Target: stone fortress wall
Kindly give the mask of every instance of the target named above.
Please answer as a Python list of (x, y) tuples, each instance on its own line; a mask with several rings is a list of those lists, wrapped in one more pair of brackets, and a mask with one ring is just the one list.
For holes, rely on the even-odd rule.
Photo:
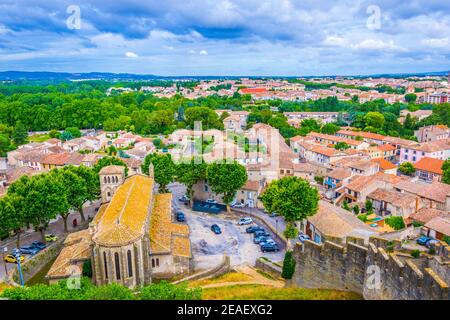
[(376, 237), (370, 237), (367, 247), (362, 239), (349, 237), (343, 242), (341, 238), (339, 244), (330, 241), (320, 244), (310, 241), (296, 244), (294, 251), (294, 256), (297, 262), (291, 285), (299, 287), (345, 290), (352, 291), (360, 294), (366, 299), (398, 299), (402, 300), (449, 299), (450, 267), (450, 256), (449, 247), (441, 246), (436, 248), (437, 255), (431, 256), (422, 255), (418, 258), (412, 258), (410, 254), (399, 252), (401, 242), (388, 240)]

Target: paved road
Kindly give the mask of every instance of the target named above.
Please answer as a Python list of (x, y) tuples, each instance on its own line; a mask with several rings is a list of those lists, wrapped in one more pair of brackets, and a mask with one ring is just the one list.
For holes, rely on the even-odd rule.
[[(29, 244), (34, 241), (41, 241), (41, 236), (39, 232), (36, 232), (32, 229), (30, 229), (21, 234), (21, 245)], [(50, 223), (46, 233), (52, 233), (56, 235), (60, 235), (64, 233), (64, 227), (62, 218), (58, 218)], [(14, 237), (3, 240), (0, 244), (0, 249), (2, 253), (6, 246), (9, 254), (16, 246), (16, 238)], [(94, 217), (95, 213), (95, 208), (99, 206), (99, 201), (91, 205), (86, 205), (84, 211), (86, 218), (90, 217)], [(69, 232), (74, 230), (72, 223), (73, 219), (77, 219), (78, 222), (81, 222), (81, 218), (78, 212), (74, 212), (69, 215), (68, 221), (68, 226)], [(2, 258), (0, 264), (0, 282), (5, 278), (5, 264)], [(9, 270), (17, 266), (14, 264), (6, 264), (6, 268)], [(30, 259), (31, 257), (26, 255), (24, 259)]]
[[(180, 210), (184, 212), (186, 217), (186, 222), (189, 226), (190, 230), (190, 236), (196, 269), (207, 269), (216, 266), (225, 252), (230, 258), (231, 265), (236, 266), (244, 264), (255, 265), (256, 259), (260, 257), (264, 256), (274, 261), (282, 261), (284, 256), (284, 244), (279, 241), (279, 245), (282, 250), (276, 253), (274, 252), (262, 253), (258, 245), (253, 243), (253, 235), (247, 234), (245, 230), (247, 226), (241, 226), (237, 225), (240, 215), (224, 213), (216, 215), (207, 213), (193, 211), (177, 200), (185, 193), (185, 187), (178, 184), (173, 184), (168, 187), (174, 195), (173, 200), (173, 205), (174, 211)], [(211, 224), (218, 224), (222, 230), (222, 234), (216, 235), (210, 230)], [(275, 240), (276, 238), (272, 235)]]

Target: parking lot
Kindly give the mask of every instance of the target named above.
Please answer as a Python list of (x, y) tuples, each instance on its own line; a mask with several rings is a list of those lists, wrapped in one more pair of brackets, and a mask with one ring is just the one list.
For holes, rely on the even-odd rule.
[[(238, 225), (237, 222), (242, 216), (227, 213), (213, 214), (193, 211), (177, 200), (184, 194), (184, 187), (176, 184), (169, 187), (174, 194), (173, 203), (174, 212), (180, 210), (185, 214), (186, 222), (190, 228), (190, 236), (195, 265), (195, 269), (207, 269), (216, 266), (221, 260), (223, 254), (227, 254), (230, 258), (232, 266), (247, 263), (254, 266), (257, 258), (264, 256), (274, 261), (282, 261), (284, 257), (284, 246), (282, 242), (276, 241), (281, 251), (277, 252), (261, 252), (259, 244), (253, 244), (253, 234), (246, 233), (246, 228), (250, 225)], [(211, 231), (211, 225), (216, 224), (221, 228), (222, 233), (217, 235)], [(269, 228), (265, 228), (270, 233)], [(276, 238), (271, 234), (273, 239)], [(261, 225), (264, 229), (265, 226)]]

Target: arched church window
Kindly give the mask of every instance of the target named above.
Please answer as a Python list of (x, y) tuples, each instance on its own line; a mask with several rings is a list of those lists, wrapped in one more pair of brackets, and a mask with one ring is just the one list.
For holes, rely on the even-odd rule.
[(132, 277), (133, 276), (132, 263), (132, 259), (131, 250), (128, 250), (127, 253), (128, 270), (128, 272), (129, 277)]
[(116, 252), (114, 255), (115, 263), (116, 275), (116, 279), (119, 280), (121, 279), (120, 272), (120, 267), (119, 254)]
[(108, 279), (108, 272), (107, 261), (107, 257), (106, 252), (103, 252), (104, 267), (105, 273), (105, 279)]

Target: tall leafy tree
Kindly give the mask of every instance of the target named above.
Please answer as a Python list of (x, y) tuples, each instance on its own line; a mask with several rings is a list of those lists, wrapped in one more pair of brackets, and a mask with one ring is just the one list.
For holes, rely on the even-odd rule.
[(233, 200), (236, 194), (236, 192), (244, 186), (248, 178), (245, 167), (236, 162), (229, 163), (227, 162), (218, 162), (208, 165), (206, 172), (206, 179), (213, 192), (222, 195), (222, 198), (227, 207), (227, 211), (230, 212), (230, 204)]
[(154, 169), (154, 177), (155, 181), (159, 184), (159, 192), (163, 193), (168, 192), (167, 185), (173, 182), (176, 168), (170, 154), (163, 154), (154, 153), (147, 155), (142, 166), (142, 170), (145, 174), (149, 174), (149, 167), (152, 162)]
[(106, 166), (114, 165), (123, 166), (125, 167), (125, 176), (129, 175), (128, 174), (128, 168), (125, 162), (124, 162), (118, 158), (114, 157), (104, 157), (100, 159), (94, 167), (94, 171), (97, 173), (99, 173), (102, 168)]
[(6, 195), (0, 199), (0, 233), (8, 234), (12, 231), (16, 233), (17, 238), (16, 244), (19, 249), (20, 246), (20, 237), (22, 229), (25, 224), (25, 218), (23, 215), (23, 211), (19, 208), (20, 202), (20, 197), (13, 195)]
[(276, 212), (282, 216), (283, 216), (287, 224), (285, 234), (290, 238), (295, 236), (292, 231), (294, 222), (303, 220), (310, 216), (314, 215), (317, 211), (319, 206), (319, 197), (318, 190), (310, 185), (308, 181), (297, 177), (285, 177), (278, 180), (272, 181), (261, 196), (260, 198), (265, 208), (270, 212)]
[(23, 144), (27, 142), (28, 133), (27, 129), (24, 124), (20, 121), (19, 120), (16, 124), (16, 125), (12, 134), (12, 138), (13, 142), (17, 145), (19, 145)]
[[(81, 207), (84, 203), (87, 196), (87, 188), (85, 184), (83, 179), (76, 174), (69, 168), (65, 168), (58, 170), (53, 170), (49, 173), (56, 180), (64, 186), (64, 192), (67, 199), (67, 208), (58, 214), (63, 218), (64, 226), (64, 231), (68, 232), (67, 220), (70, 213), (69, 209), (77, 209)], [(85, 220), (84, 216), (82, 216), (82, 220)]]
[(190, 203), (192, 206), (192, 201), (194, 197), (194, 193), (193, 186), (197, 183), (206, 179), (206, 173), (207, 165), (203, 159), (198, 159), (192, 158), (188, 161), (184, 161), (176, 165), (176, 180), (181, 183), (185, 185), (187, 189), (187, 194), (190, 199)]

